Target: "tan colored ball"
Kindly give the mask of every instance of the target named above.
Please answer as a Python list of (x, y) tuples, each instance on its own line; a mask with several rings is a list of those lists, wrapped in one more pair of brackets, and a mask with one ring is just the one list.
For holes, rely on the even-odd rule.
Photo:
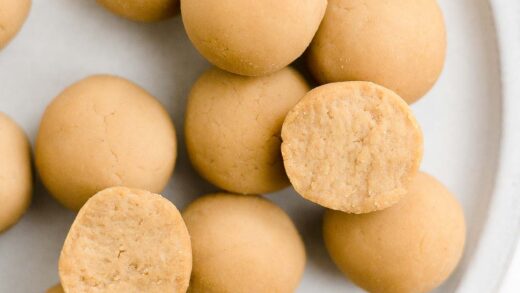
[(315, 78), (322, 83), (355, 80), (372, 81), (393, 90), (409, 103), (413, 103), (427, 93), (437, 80), (443, 68), (446, 52), (446, 32), (442, 13), (436, 0), (391, 0), (387, 1), (371, 0), (330, 0), (323, 22), (309, 49), (308, 62)]
[(0, 49), (6, 46), (15, 36), (19, 31), (23, 25), (29, 13), (31, 6), (31, 0), (2, 0), (0, 3)]
[(293, 223), (285, 212), (272, 203), (260, 197), (254, 196), (244, 196), (220, 193), (203, 197), (190, 204), (183, 214), (187, 226), (191, 236), (193, 252), (193, 271), (190, 284), (189, 292), (196, 293), (219, 293), (223, 292), (244, 293), (262, 293), (267, 292), (290, 293), (294, 292), (298, 286), (304, 270), (306, 257), (304, 245)]
[(384, 209), (394, 205), (407, 193), (409, 182), (416, 174), (419, 168), (423, 152), (423, 139), (422, 132), (409, 106), (395, 93), (381, 86), (368, 82), (339, 82), (321, 86), (310, 91), (288, 114), (284, 121), (281, 134), (283, 142), (281, 148), (286, 172), (296, 191), (305, 198), (330, 209), (353, 213), (366, 213)]
[(0, 112), (0, 232), (4, 231), (16, 223), (23, 215), (29, 206), (31, 200), (32, 188), (31, 155), (30, 145), (24, 132), (17, 124), (6, 115)]
[(407, 293), (428, 292), (437, 287), (447, 279), (456, 267), (463, 253), (466, 233), (464, 215), (460, 205), (450, 192), (435, 178), (420, 172), (410, 187), (409, 193), (396, 205), (386, 210), (364, 215), (354, 215), (328, 210), (324, 218), (323, 231), (325, 242), (330, 255), (341, 271), (352, 281), (369, 292), (392, 293)]
[(176, 157), (176, 140), (174, 127), (168, 114), (160, 103), (146, 91), (126, 79), (105, 75), (97, 75), (82, 80), (69, 87), (53, 100), (43, 115), (36, 143), (36, 165), (43, 183), (53, 196), (65, 206), (76, 211), (93, 195), (99, 191), (112, 186), (126, 186), (149, 190), (157, 193), (162, 191), (171, 177)]
[(145, 292), (147, 293), (186, 292), (189, 282), (192, 265), (190, 237), (180, 213), (172, 203), (160, 195), (141, 190), (122, 187), (114, 187), (99, 192), (88, 201), (79, 212), (71, 227), (63, 246), (59, 262), (59, 273), (64, 291), (70, 293), (81, 293)]
[(278, 190), (289, 185), (284, 169), (280, 151), (280, 133), (282, 124), (287, 113), (308, 91), (309, 87), (301, 75), (292, 68), (286, 68), (271, 75), (260, 77), (245, 77), (229, 73), (213, 67), (205, 72), (193, 86), (188, 101), (185, 126), (186, 143), (191, 162), (201, 175), (210, 182), (223, 189), (237, 193), (248, 194), (266, 193)]
[(210, 62), (224, 70), (238, 74), (250, 76), (260, 76), (275, 72), (290, 64), (303, 53), (311, 41), (317, 30), (325, 12), (327, 4), (327, 0), (286, 0), (282, 1), (274, 0), (229, 0), (225, 1), (211, 0), (181, 0), (181, 12), (186, 31), (191, 41), (201, 54)]
[(154, 22), (173, 17), (178, 10), (179, 0), (97, 0), (98, 3), (115, 14), (134, 21), (143, 22)]

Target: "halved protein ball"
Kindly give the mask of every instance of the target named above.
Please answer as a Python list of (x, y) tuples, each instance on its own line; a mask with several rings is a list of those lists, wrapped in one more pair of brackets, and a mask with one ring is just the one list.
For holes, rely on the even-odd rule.
[(366, 213), (387, 208), (398, 202), (406, 193), (410, 181), (416, 174), (419, 168), (423, 151), (423, 140), (422, 133), (408, 105), (395, 93), (381, 86), (368, 82), (344, 82), (325, 85), (312, 90), (288, 113), (282, 128), (282, 153), (287, 174), (296, 191), (305, 198), (328, 208), (351, 213)]
[(104, 189), (91, 198), (79, 212), (67, 236), (60, 256), (59, 267), (60, 278), (65, 292), (146, 292), (150, 293), (177, 292), (186, 292), (189, 282), (192, 264), (190, 237), (180, 213), (173, 204), (161, 196), (145, 191), (120, 187)]

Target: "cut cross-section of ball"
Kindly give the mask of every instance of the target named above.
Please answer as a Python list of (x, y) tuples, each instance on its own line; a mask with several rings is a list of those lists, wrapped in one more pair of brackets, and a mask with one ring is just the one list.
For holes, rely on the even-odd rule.
[(99, 192), (84, 205), (77, 216), (66, 239), (60, 256), (59, 269), (61, 281), (65, 292), (91, 292), (95, 293), (108, 292), (177, 292), (186, 292), (189, 282), (192, 264), (191, 247), (188, 231), (180, 214), (173, 204), (159, 195), (145, 191), (120, 187), (115, 187)]
[(423, 139), (421, 130), (407, 104), (396, 94), (390, 90), (370, 82), (342, 82), (321, 86), (308, 93), (287, 115), (282, 130), (282, 153), (287, 174), (296, 191), (305, 198), (328, 208), (351, 213), (365, 213), (384, 209), (398, 202), (406, 192), (410, 181), (419, 169), (423, 151)]

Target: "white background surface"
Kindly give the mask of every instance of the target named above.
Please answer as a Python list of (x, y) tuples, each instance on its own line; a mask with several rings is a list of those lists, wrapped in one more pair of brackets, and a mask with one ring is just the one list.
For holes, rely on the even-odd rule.
[[(518, 111), (520, 107), (520, 73), (519, 69), (520, 61), (520, 2), (515, 0), (491, 0), (495, 17), (495, 23), (499, 42), (501, 65), (502, 93), (505, 100), (503, 107), (503, 117), (504, 127), (502, 141), (502, 170), (507, 175), (503, 176), (504, 193), (500, 195), (510, 195), (505, 202), (512, 211), (511, 218), (504, 226), (512, 227), (506, 232), (512, 237), (518, 237), (520, 226), (517, 219), (520, 215), (520, 204), (519, 193), (520, 181), (520, 135)], [(509, 271), (501, 287), (501, 291), (507, 293), (515, 293), (520, 292), (520, 243), (516, 244), (516, 253), (509, 255), (508, 261), (510, 261)]]
[[(216, 189), (201, 181), (188, 164), (182, 138), (182, 124), (186, 96), (192, 83), (208, 65), (194, 50), (184, 34), (180, 18), (153, 25), (144, 25), (122, 20), (104, 11), (91, 0), (34, 0), (31, 16), (20, 35), (0, 55), (0, 110), (7, 113), (23, 126), (33, 141), (36, 133), (40, 117), (49, 101), (68, 85), (90, 74), (109, 73), (126, 77), (142, 86), (160, 99), (171, 114), (177, 127), (179, 138), (179, 159), (173, 179), (164, 194), (181, 209), (195, 197)], [(437, 176), (457, 195), (464, 207), (468, 222), (468, 242), (466, 254), (457, 272), (438, 292), (452, 292), (463, 277), (476, 246), (486, 215), (496, 169), (501, 125), (501, 106), (498, 56), (491, 13), (486, 0), (440, 0), (447, 21), (449, 45), (446, 68), (437, 85), (423, 100), (413, 106), (425, 134), (425, 155), (423, 169)], [(58, 206), (37, 182), (35, 199), (28, 213), (18, 225), (0, 237), (0, 292), (21, 293), (42, 292), (58, 280), (56, 267), (60, 248), (74, 215)], [(328, 258), (322, 244), (320, 234), (321, 209), (301, 199), (290, 189), (269, 197), (281, 205), (294, 217), (306, 243), (308, 254), (307, 270), (299, 292), (359, 292), (340, 275)], [(518, 278), (514, 276), (505, 283), (504, 292), (519, 293)]]
[(512, 264), (501, 288), (501, 292), (506, 293), (516, 293), (520, 292), (520, 245), (517, 245), (516, 253), (513, 259)]

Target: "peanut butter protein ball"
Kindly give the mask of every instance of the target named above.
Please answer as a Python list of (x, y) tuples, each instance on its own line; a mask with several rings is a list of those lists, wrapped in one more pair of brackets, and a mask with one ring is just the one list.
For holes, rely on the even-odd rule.
[(163, 20), (173, 16), (178, 10), (178, 0), (97, 0), (97, 2), (115, 14), (134, 21), (145, 22), (153, 22)]
[(355, 80), (361, 80), (374, 82), (393, 90), (409, 103), (418, 100), (435, 84), (443, 68), (446, 52), (446, 35), (443, 17), (436, 0), (329, 0), (325, 17), (309, 49), (308, 60), (312, 72), (315, 78), (322, 83)]
[(261, 293), (268, 292), (291, 293), (295, 291), (298, 286), (304, 270), (306, 257), (304, 245), (294, 225), (285, 212), (272, 203), (260, 197), (254, 196), (244, 196), (220, 193), (203, 197), (190, 204), (183, 214), (187, 226), (191, 237), (193, 249), (193, 271), (190, 284), (189, 293), (219, 293), (223, 292), (244, 293)]
[(189, 97), (186, 115), (185, 130), (187, 148), (192, 164), (205, 179), (223, 189), (238, 193), (247, 194), (268, 193), (288, 186), (289, 182), (285, 173), (280, 151), (280, 131), (286, 114), (310, 89), (300, 73), (289, 67), (265, 77), (244, 77), (213, 68), (205, 72), (194, 85)]
[(0, 3), (0, 49), (6, 46), (14, 37), (19, 31), (23, 25), (29, 13), (31, 5), (31, 0), (2, 0)]
[(55, 198), (69, 209), (78, 210), (93, 195), (99, 191), (112, 186), (125, 186), (144, 189), (154, 192), (161, 192), (171, 177), (176, 157), (176, 139), (173, 124), (168, 114), (160, 103), (146, 91), (126, 79), (105, 75), (97, 75), (81, 80), (68, 88), (52, 101), (43, 115), (36, 143), (36, 165), (43, 183)]
[(407, 195), (398, 204), (383, 211), (361, 215), (353, 215), (331, 210), (326, 212), (324, 219), (323, 232), (326, 246), (332, 258), (341, 271), (352, 281), (369, 292), (396, 293), (429, 292), (446, 280), (457, 266), (463, 252), (466, 231), (463, 212), (458, 202), (448, 190), (434, 178), (424, 173), (419, 173), (414, 179)]
[(181, 11), (185, 29), (191, 41), (201, 54), (210, 62), (224, 70), (238, 74), (252, 76), (260, 76), (275, 72), (288, 65), (301, 55), (308, 46), (316, 32), (326, 10), (327, 0), (286, 0), (282, 1), (270, 0), (230, 0), (226, 1), (210, 0), (181, 0)]
[(23, 215), (29, 206), (31, 200), (32, 188), (32, 180), (30, 146), (26, 136), (22, 129), (12, 120), (6, 115), (0, 112), (0, 232), (4, 231), (16, 223)]
[(59, 261), (60, 278), (65, 292), (103, 293), (116, 292), (145, 292), (149, 293), (186, 292), (189, 282), (192, 264), (190, 237), (180, 213), (173, 204), (161, 196), (146, 191), (121, 187), (114, 187), (99, 192), (88, 201), (80, 211), (72, 225), (64, 244)]
[(396, 203), (406, 194), (409, 182), (416, 175), (422, 158), (423, 146), (422, 133), (408, 105), (395, 93), (381, 86), (368, 82), (343, 82), (324, 85), (311, 91), (288, 113), (282, 128), (282, 153), (287, 174), (296, 191), (305, 198), (328, 208), (351, 213), (366, 213), (384, 209)]

